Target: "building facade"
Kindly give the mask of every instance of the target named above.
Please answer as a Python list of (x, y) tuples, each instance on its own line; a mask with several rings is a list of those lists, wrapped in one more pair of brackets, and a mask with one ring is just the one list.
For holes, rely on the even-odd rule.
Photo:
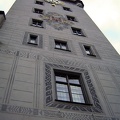
[[(17, 0), (6, 15), (6, 19), (0, 30), (0, 120), (46, 120), (50, 119), (55, 120), (57, 119), (62, 120), (119, 120), (120, 118), (120, 57), (118, 54), (99, 29), (83, 9), (84, 5), (82, 1), (78, 0), (64, 0), (60, 1), (54, 0)], [(5, 19), (3, 12), (0, 12), (0, 19), (2, 22), (1, 17)]]

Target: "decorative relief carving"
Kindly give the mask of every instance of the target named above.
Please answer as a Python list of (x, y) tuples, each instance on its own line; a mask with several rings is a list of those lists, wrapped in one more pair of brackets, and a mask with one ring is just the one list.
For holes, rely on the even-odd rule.
[(104, 116), (96, 116), (95, 114), (95, 117), (92, 113), (92, 115), (81, 114), (64, 112), (59, 111), (45, 110), (31, 108), (16, 106), (9, 105), (5, 105), (3, 104), (1, 108), (0, 106), (0, 111), (1, 111), (5, 113), (5, 112), (9, 113), (20, 114), (34, 116), (45, 117), (58, 118), (72, 120), (120, 120), (119, 118), (116, 118)]
[(0, 49), (0, 53), (5, 54), (11, 55), (15, 55), (17, 51), (13, 50), (5, 49)]
[(106, 67), (108, 66), (99, 65), (95, 64), (91, 64), (90, 67), (90, 68), (100, 71), (109, 72), (108, 68)]
[[(46, 91), (45, 89), (46, 95), (45, 93), (46, 97), (46, 106), (58, 108), (73, 110), (88, 112), (94, 112), (101, 113), (103, 112), (99, 101), (97, 96), (93, 85), (89, 75), (87, 71), (88, 70), (77, 68), (76, 68), (69, 66), (60, 65), (56, 64), (46, 63), (45, 66), (45, 81)], [(85, 79), (87, 83), (87, 85), (91, 94), (91, 96), (93, 100), (94, 103), (93, 106), (84, 106), (84, 107), (80, 105), (68, 104), (57, 102), (53, 100), (52, 88), (51, 75), (52, 75), (51, 72), (52, 69), (57, 69), (71, 71), (79, 73), (83, 72), (85, 77)]]
[(68, 29), (69, 27), (70, 26), (74, 23), (70, 21), (63, 17), (64, 16), (54, 12), (48, 12), (48, 13), (44, 15), (40, 15), (40, 17), (41, 19), (46, 21), (48, 24), (49, 25), (53, 27), (55, 29), (59, 30)]

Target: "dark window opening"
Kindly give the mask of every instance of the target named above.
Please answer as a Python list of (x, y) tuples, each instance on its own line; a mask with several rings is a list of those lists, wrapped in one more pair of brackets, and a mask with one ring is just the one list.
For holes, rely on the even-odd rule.
[(55, 49), (65, 50), (68, 51), (69, 50), (68, 47), (67, 42), (55, 40)]
[(39, 14), (43, 14), (43, 10), (35, 8), (34, 7), (34, 12)]
[(84, 47), (86, 54), (90, 56), (94, 56), (95, 57), (96, 56), (93, 52), (91, 47), (89, 46), (84, 45)]
[(38, 45), (37, 44), (38, 40), (38, 36), (36, 35), (31, 35), (31, 33), (29, 39), (28, 44)]
[(76, 28), (72, 28), (73, 34), (76, 35), (81, 36), (85, 36), (82, 31), (82, 29)]
[(34, 19), (32, 19), (32, 26), (43, 28), (43, 21)]
[(63, 9), (67, 11), (71, 11), (71, 9), (67, 7), (63, 7)]
[(67, 18), (68, 20), (76, 22), (76, 21), (75, 17), (71, 16), (67, 16)]
[(56, 96), (57, 100), (62, 101), (72, 102), (75, 103), (88, 104), (89, 102), (88, 97), (86, 93), (85, 86), (83, 82), (82, 75), (80, 74), (66, 72), (60, 71), (55, 71), (55, 75), (56, 89), (56, 94), (57, 94)]
[(36, 1), (36, 4), (43, 5), (43, 2), (41, 1)]

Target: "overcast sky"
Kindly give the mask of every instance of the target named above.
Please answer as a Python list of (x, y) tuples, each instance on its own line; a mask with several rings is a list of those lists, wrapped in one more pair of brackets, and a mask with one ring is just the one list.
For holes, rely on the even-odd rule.
[[(115, 48), (120, 55), (120, 0), (82, 0), (85, 6), (84, 8), (85, 10), (88, 14), (101, 30), (111, 43)], [(12, 4), (13, 4), (15, 0), (0, 0), (0, 10), (4, 10), (5, 12), (6, 14), (7, 12), (10, 8)]]

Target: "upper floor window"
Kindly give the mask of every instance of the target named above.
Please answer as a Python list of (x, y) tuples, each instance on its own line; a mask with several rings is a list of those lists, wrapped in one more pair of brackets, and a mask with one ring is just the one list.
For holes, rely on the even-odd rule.
[(84, 45), (84, 47), (86, 54), (90, 56), (94, 56), (95, 57), (96, 56), (93, 51), (91, 47), (89, 46)]
[(43, 2), (41, 1), (36, 1), (36, 4), (43, 5)]
[(67, 42), (63, 41), (55, 40), (55, 49), (66, 50), (66, 51), (69, 50), (68, 47)]
[(34, 19), (32, 19), (32, 24), (30, 25), (37, 27), (43, 28), (43, 21)]
[(38, 43), (38, 37), (39, 36), (30, 34), (28, 44), (30, 44), (37, 45)]
[(71, 9), (67, 7), (63, 7), (63, 9), (67, 11), (71, 11)]
[(33, 33), (26, 32), (24, 36), (23, 43), (24, 45), (28, 45), (29, 46), (42, 48), (43, 40), (42, 39), (42, 35), (37, 34)]
[(43, 10), (36, 8), (34, 8), (34, 13), (41, 14), (43, 14)]
[(67, 19), (71, 21), (77, 22), (76, 18), (72, 16), (68, 16), (67, 14)]
[(83, 82), (82, 75), (80, 74), (72, 73), (61, 71), (55, 71), (55, 78), (56, 86), (57, 100), (71, 102), (86, 104), (90, 102), (89, 101), (87, 97), (88, 97), (86, 93), (85, 87)]
[(85, 36), (82, 30), (83, 29), (75, 28), (72, 27), (73, 34), (76, 35), (81, 36)]

